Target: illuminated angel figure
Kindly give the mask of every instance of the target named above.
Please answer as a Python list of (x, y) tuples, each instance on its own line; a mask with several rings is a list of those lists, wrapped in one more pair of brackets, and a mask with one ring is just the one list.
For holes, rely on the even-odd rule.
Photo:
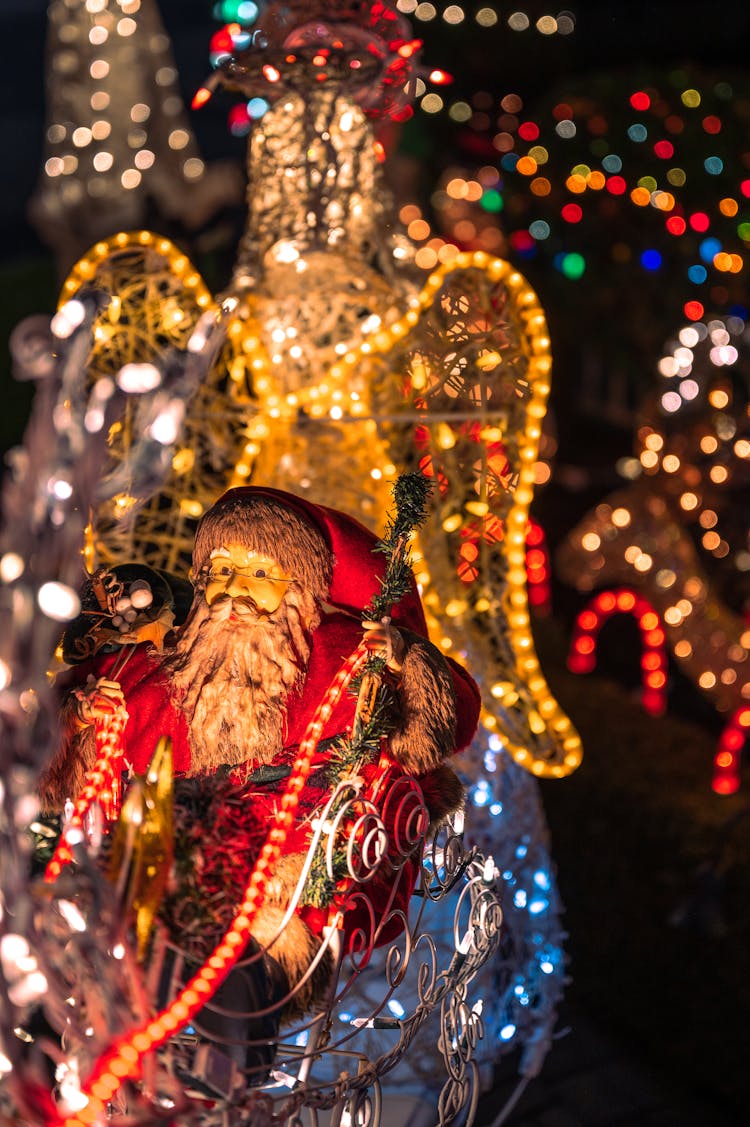
[[(373, 123), (401, 112), (418, 79), (418, 43), (394, 5), (337, 1), (317, 17), (304, 3), (268, 4), (198, 94), (199, 103), (220, 85), (268, 107), (249, 139), (248, 219), (231, 282), (220, 299), (212, 298), (191, 263), (169, 243), (148, 232), (118, 235), (97, 245), (75, 268), (62, 290), (66, 299), (93, 281), (115, 295), (97, 330), (92, 367), (144, 379), (165, 342), (183, 342), (201, 310), (234, 304), (225, 350), (191, 405), (167, 490), (145, 507), (125, 533), (117, 519), (132, 503), (125, 488), (95, 519), (95, 539), (103, 561), (134, 559), (172, 571), (186, 569), (195, 521), (226, 486), (266, 483), (355, 514), (371, 527), (383, 525), (391, 483), (399, 471), (420, 467), (436, 484), (420, 548), (424, 563), (416, 568), (434, 639), (445, 652), (465, 662), (483, 686), (485, 728), (498, 735), (518, 762), (540, 775), (565, 775), (580, 762), (580, 739), (548, 690), (534, 652), (525, 589), (524, 544), (541, 423), (549, 388), (550, 356), (544, 313), (528, 284), (507, 262), (484, 255), (460, 254), (425, 277), (414, 265), (414, 249), (393, 219)], [(123, 417), (112, 436), (113, 472), (124, 473), (133, 421)]]

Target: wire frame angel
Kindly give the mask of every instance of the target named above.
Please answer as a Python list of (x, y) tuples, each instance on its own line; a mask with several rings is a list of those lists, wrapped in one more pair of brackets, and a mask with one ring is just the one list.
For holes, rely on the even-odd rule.
[[(124, 537), (117, 511), (99, 511), (94, 528), (103, 559), (137, 559), (171, 571), (186, 567), (194, 522), (223, 487), (252, 481), (270, 483), (356, 514), (371, 527), (383, 523), (390, 485), (399, 471), (419, 466), (436, 481), (430, 517), (421, 542), (420, 581), (435, 638), (444, 650), (466, 662), (484, 686), (484, 726), (501, 735), (514, 758), (537, 775), (564, 776), (577, 766), (581, 753), (578, 735), (548, 688), (534, 651), (527, 604), (523, 550), (551, 366), (544, 311), (524, 278), (502, 259), (460, 254), (425, 277), (413, 265), (414, 249), (393, 220), (373, 120), (394, 110), (394, 87), (408, 89), (419, 73), (408, 25), (395, 10), (367, 5), (336, 5), (321, 19), (269, 5), (252, 46), (236, 51), (208, 80), (250, 96), (261, 92), (271, 106), (251, 136), (248, 153), (248, 224), (226, 295), (237, 304), (222, 357), (194, 399), (166, 489), (145, 506)], [(97, 372), (126, 362), (143, 366), (162, 346), (163, 337), (188, 335), (199, 311), (215, 303), (193, 265), (171, 244), (146, 231), (99, 242), (70, 274), (62, 293), (70, 298), (84, 282), (109, 287), (116, 304), (100, 321), (91, 363)], [(126, 418), (112, 438), (113, 470), (125, 478), (133, 422)], [(111, 504), (127, 509), (126, 484)]]

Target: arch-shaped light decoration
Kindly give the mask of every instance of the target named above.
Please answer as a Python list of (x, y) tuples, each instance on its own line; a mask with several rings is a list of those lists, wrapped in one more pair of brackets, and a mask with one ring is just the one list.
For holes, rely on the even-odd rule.
[(618, 614), (628, 614), (635, 618), (639, 627), (642, 645), (641, 663), (642, 677), (641, 701), (645, 711), (654, 717), (664, 715), (667, 706), (666, 691), (668, 664), (664, 630), (659, 616), (651, 604), (645, 597), (628, 587), (598, 593), (579, 614), (575, 623), (567, 663), (572, 672), (581, 674), (592, 672), (596, 666), (596, 648), (600, 630), (609, 619)]

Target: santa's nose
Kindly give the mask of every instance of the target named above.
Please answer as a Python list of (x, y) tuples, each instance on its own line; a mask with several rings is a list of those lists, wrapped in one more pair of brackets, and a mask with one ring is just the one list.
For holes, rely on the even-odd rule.
[(268, 578), (242, 574), (235, 571), (228, 581), (224, 592), (233, 598), (250, 598), (260, 610), (271, 613), (279, 607), (284, 595), (284, 585)]

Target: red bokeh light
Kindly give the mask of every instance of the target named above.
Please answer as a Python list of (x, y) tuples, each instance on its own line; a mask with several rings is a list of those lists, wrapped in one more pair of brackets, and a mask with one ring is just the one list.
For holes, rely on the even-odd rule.
[(573, 203), (567, 203), (562, 207), (561, 212), (562, 217), (566, 222), (573, 223), (577, 223), (581, 221), (583, 213), (580, 205)]
[(664, 715), (667, 705), (666, 691), (668, 676), (668, 668), (664, 632), (661, 628), (659, 614), (643, 596), (628, 587), (598, 594), (577, 617), (572, 641), (567, 658), (568, 669), (575, 673), (590, 673), (596, 667), (596, 647), (599, 630), (611, 616), (620, 613), (632, 614), (638, 620), (643, 648), (641, 659), (642, 678), (641, 699), (644, 710), (654, 717)]
[(655, 155), (661, 159), (670, 159), (674, 154), (674, 146), (670, 141), (664, 140), (654, 143), (654, 149)]
[(538, 125), (532, 121), (522, 122), (518, 129), (518, 134), (524, 141), (533, 141), (539, 138), (540, 131)]
[(509, 240), (513, 248), (517, 251), (522, 252), (530, 250), (536, 246), (534, 238), (525, 230), (518, 230), (511, 234)]

